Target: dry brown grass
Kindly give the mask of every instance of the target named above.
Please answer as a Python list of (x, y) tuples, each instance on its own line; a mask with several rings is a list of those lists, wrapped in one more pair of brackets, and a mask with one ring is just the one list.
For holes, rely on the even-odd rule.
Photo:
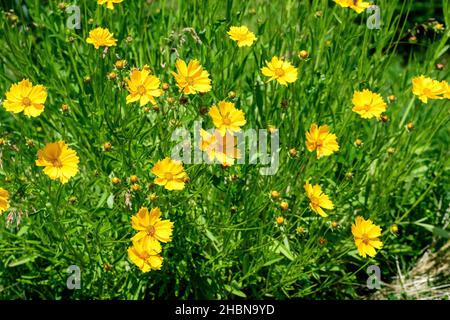
[(383, 283), (382, 289), (376, 292), (371, 299), (386, 299), (391, 298), (402, 299), (433, 300), (450, 299), (450, 240), (435, 253), (428, 251), (427, 250), (417, 263), (405, 276), (398, 267), (398, 273), (393, 282), (389, 284)]

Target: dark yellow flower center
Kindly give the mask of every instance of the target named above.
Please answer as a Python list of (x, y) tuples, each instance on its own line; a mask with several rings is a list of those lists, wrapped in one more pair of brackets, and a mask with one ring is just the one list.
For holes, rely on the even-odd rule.
[(363, 105), (365, 106), (363, 107), (365, 111), (369, 111), (370, 109), (370, 105), (369, 104), (365, 104), (367, 105)]
[(28, 97), (24, 97), (22, 100), (22, 104), (25, 106), (27, 106), (27, 107), (31, 105), (31, 101)]
[(153, 225), (149, 225), (151, 226), (148, 226), (146, 231), (149, 236), (153, 236), (155, 234), (155, 230), (156, 231), (154, 226)]
[(319, 140), (315, 142), (316, 148), (321, 148), (323, 145), (323, 141)]
[(367, 234), (363, 234), (362, 237), (362, 242), (367, 245), (370, 243), (370, 239), (368, 235)]
[(245, 41), (247, 39), (248, 35), (247, 33), (241, 33), (237, 35), (238, 41)]
[(310, 200), (313, 207), (319, 207), (320, 203), (320, 201), (318, 197), (312, 196), (311, 196)]
[(146, 93), (146, 89), (144, 85), (139, 85), (137, 89), (137, 91), (139, 94), (140, 95), (144, 95)]
[(190, 77), (186, 77), (186, 81), (188, 86), (193, 86), (194, 84), (194, 79), (193, 79)]
[(52, 163), (54, 167), (59, 168), (63, 167), (62, 163), (61, 163), (60, 159), (55, 159), (51, 161), (53, 162)]
[(285, 75), (285, 71), (281, 68), (277, 68), (276, 70), (275, 68), (275, 72), (274, 70), (276, 76), (279, 77), (281, 77)]
[(430, 89), (428, 88), (424, 88), (423, 93), (425, 96), (431, 96), (431, 92), (432, 93)]
[(143, 260), (147, 260), (149, 258), (149, 254), (146, 252), (141, 252), (140, 254), (139, 252), (139, 257)]
[(168, 180), (173, 180), (173, 174), (169, 172), (168, 172), (166, 173), (165, 174), (165, 179)]
[(224, 125), (230, 125), (231, 124), (231, 120), (227, 117), (224, 117), (222, 122), (223, 122)]

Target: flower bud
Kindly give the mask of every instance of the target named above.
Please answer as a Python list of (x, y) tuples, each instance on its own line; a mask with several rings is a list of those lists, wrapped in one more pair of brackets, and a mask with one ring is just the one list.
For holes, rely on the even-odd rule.
[(276, 199), (280, 197), (280, 193), (279, 192), (274, 190), (275, 191), (271, 191), (271, 198)]
[(276, 218), (276, 222), (278, 225), (282, 225), (284, 222), (284, 218), (281, 216), (280, 216)]
[(304, 60), (305, 58), (306, 60), (309, 56), (309, 53), (305, 50), (301, 50), (299, 53), (299, 57)]

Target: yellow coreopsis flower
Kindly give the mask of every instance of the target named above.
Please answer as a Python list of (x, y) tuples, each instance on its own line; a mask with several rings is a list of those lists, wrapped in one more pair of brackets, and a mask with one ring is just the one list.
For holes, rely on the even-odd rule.
[(266, 67), (261, 68), (263, 75), (271, 78), (267, 81), (275, 80), (279, 83), (283, 85), (287, 86), (288, 83), (292, 83), (296, 81), (298, 76), (297, 68), (295, 68), (292, 64), (288, 62), (283, 60), (283, 58), (279, 58), (275, 55), (270, 62), (266, 61)]
[(31, 117), (36, 117), (40, 115), (44, 110), (44, 104), (47, 98), (47, 93), (45, 87), (41, 85), (33, 85), (28, 79), (24, 79), (18, 83), (12, 85), (10, 89), (6, 94), (6, 99), (3, 103), (4, 108), (8, 111), (15, 113), (19, 113), (23, 111), (26, 116)]
[(209, 74), (200, 64), (198, 60), (191, 60), (187, 66), (185, 61), (178, 59), (176, 62), (176, 68), (178, 73), (172, 72), (173, 77), (174, 76), (180, 91), (186, 94), (194, 94), (198, 92), (204, 93), (211, 91), (211, 81), (209, 78)]
[(217, 106), (215, 105), (212, 106), (209, 112), (215, 126), (220, 132), (224, 136), (227, 131), (231, 133), (240, 131), (242, 126), (246, 124), (245, 115), (243, 111), (235, 108), (235, 104), (231, 102), (220, 101)]
[(421, 75), (412, 79), (413, 88), (412, 90), (414, 95), (418, 96), (423, 103), (427, 103), (429, 99), (440, 99), (444, 98), (441, 95), (445, 93), (445, 88), (441, 82), (432, 79), (423, 75)]
[(86, 40), (87, 43), (92, 44), (94, 45), (95, 49), (99, 49), (99, 48), (104, 46), (107, 47), (116, 46), (117, 41), (109, 31), (107, 28), (103, 28), (99, 27), (95, 29), (94, 29), (89, 32), (89, 36)]
[(241, 27), (232, 26), (228, 32), (227, 33), (230, 37), (233, 40), (237, 42), (238, 46), (238, 47), (247, 46), (251, 46), (256, 39), (255, 34), (249, 30), (246, 26), (239, 26)]
[(160, 85), (160, 80), (155, 76), (151, 75), (149, 69), (145, 68), (143, 70), (133, 69), (131, 72), (130, 78), (125, 79), (127, 84), (127, 88), (130, 94), (126, 98), (127, 104), (137, 101), (139, 101), (141, 107), (145, 105), (149, 102), (153, 105), (157, 104), (155, 97), (161, 96), (163, 92), (159, 87)]
[(114, 8), (114, 4), (117, 4), (123, 2), (123, 0), (99, 0), (97, 1), (99, 5), (103, 5), (106, 4), (108, 9), (113, 10)]
[(64, 141), (61, 141), (47, 144), (44, 148), (38, 151), (38, 158), (36, 161), (36, 165), (45, 167), (43, 172), (53, 180), (59, 179), (62, 184), (67, 183), (71, 177), (74, 177), (78, 172), (78, 167), (79, 159), (75, 151), (68, 147)]
[(352, 102), (354, 106), (353, 106), (352, 110), (357, 113), (363, 118), (368, 119), (374, 117), (379, 118), (383, 112), (385, 112), (387, 108), (387, 105), (383, 99), (380, 94), (374, 93), (367, 89), (362, 90), (364, 91), (355, 91), (353, 95)]
[(148, 241), (137, 241), (133, 242), (133, 246), (128, 248), (128, 255), (130, 259), (135, 265), (139, 267), (141, 271), (145, 273), (154, 270), (160, 270), (162, 266), (163, 259), (160, 255), (162, 250), (161, 246), (159, 242), (155, 240)]
[(363, 257), (369, 256), (373, 258), (376, 254), (376, 249), (382, 249), (383, 243), (378, 239), (381, 235), (381, 228), (373, 223), (370, 219), (366, 220), (362, 217), (358, 216), (352, 226), (352, 233), (354, 237), (355, 244), (357, 247), (359, 254)]
[(188, 177), (184, 170), (183, 166), (181, 161), (173, 160), (167, 156), (166, 158), (157, 162), (151, 170), (152, 174), (156, 175), (155, 182), (157, 184), (163, 186), (168, 190), (180, 190), (184, 189), (185, 185), (185, 181)]
[(365, 2), (362, 0), (334, 0), (334, 2), (335, 2), (341, 6), (346, 8), (348, 7), (352, 9), (358, 13), (359, 14), (366, 10), (369, 6), (370, 8), (370, 3), (366, 2)]
[(320, 185), (317, 184), (313, 186), (307, 180), (304, 187), (304, 188), (309, 199), (310, 203), (310, 208), (315, 212), (321, 216), (326, 217), (328, 216), (322, 208), (331, 210), (334, 209), (334, 205), (327, 195), (322, 192)]
[(173, 223), (169, 220), (161, 220), (161, 212), (159, 208), (154, 208), (149, 211), (147, 207), (142, 207), (136, 215), (131, 218), (132, 222), (132, 226), (135, 230), (139, 231), (132, 239), (134, 242), (142, 240), (143, 241), (150, 241), (154, 240), (166, 243), (171, 241), (171, 237), (173, 229)]
[(0, 188), (0, 215), (9, 209), (9, 195), (8, 191), (2, 188)]
[(236, 148), (236, 139), (233, 135), (227, 134), (223, 137), (218, 129), (212, 134), (202, 129), (200, 133), (201, 137), (200, 149), (205, 152), (206, 152), (210, 161), (217, 159), (222, 165), (229, 166), (234, 164), (234, 159), (237, 159), (241, 157), (240, 150)]
[(310, 128), (310, 130), (306, 132), (306, 145), (307, 149), (311, 152), (316, 151), (317, 159), (318, 159), (324, 156), (328, 156), (339, 150), (339, 146), (338, 144), (336, 135), (329, 132), (329, 126), (325, 125), (318, 127), (317, 124), (313, 123)]

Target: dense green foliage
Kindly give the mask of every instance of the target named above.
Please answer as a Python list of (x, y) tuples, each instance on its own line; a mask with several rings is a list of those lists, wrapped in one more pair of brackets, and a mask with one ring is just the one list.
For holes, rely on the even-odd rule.
[[(0, 299), (154, 298), (308, 298), (358, 298), (366, 293), (367, 265), (379, 265), (385, 281), (396, 274), (398, 266), (407, 271), (427, 246), (436, 249), (448, 236), (448, 226), (449, 100), (433, 100), (424, 105), (411, 92), (411, 78), (423, 74), (438, 80), (450, 80), (450, 67), (436, 71), (436, 63), (447, 64), (450, 17), (449, 0), (436, 1), (437, 19), (446, 26), (444, 32), (429, 32), (412, 43), (406, 37), (413, 24), (407, 14), (416, 9), (415, 1), (374, 1), (381, 9), (381, 30), (367, 28), (368, 13), (357, 14), (328, 0), (242, 1), (197, 0), (125, 1), (110, 11), (93, 1), (77, 1), (81, 9), (81, 30), (69, 30), (65, 25), (70, 14), (58, 9), (58, 3), (35, 0), (0, 15), (0, 92), (3, 99), (12, 84), (26, 78), (47, 88), (49, 94), (44, 113), (34, 119), (10, 113), (0, 107), (0, 137), (7, 141), (0, 149), (0, 186), (11, 192), (11, 209), (0, 217)], [(262, 129), (274, 125), (280, 132), (280, 168), (274, 176), (261, 176), (258, 165), (236, 165), (226, 169), (218, 165), (184, 165), (190, 179), (184, 191), (168, 191), (152, 184), (154, 177), (150, 172), (155, 162), (168, 156), (176, 143), (169, 138), (178, 126), (191, 129), (194, 121), (202, 119), (205, 129), (214, 126), (202, 110), (226, 98), (246, 113), (246, 128)], [(165, 245), (163, 269), (143, 274), (126, 256), (133, 231), (129, 220), (141, 206), (160, 207), (165, 217), (175, 222), (173, 241)], [(50, 141), (65, 140), (80, 156), (80, 173), (65, 185), (51, 180), (35, 164), (37, 151)], [(124, 102), (128, 92), (122, 83), (131, 68), (146, 65), (171, 88), (158, 100), (159, 111)], [(189, 97), (186, 104), (180, 103), (180, 95), (172, 74), (177, 56), (185, 60), (198, 59), (211, 75), (213, 91)], [(350, 228), (357, 214), (369, 218), (382, 227), (384, 248), (372, 259), (358, 257)], [(361, 119), (352, 109), (352, 92), (366, 88), (381, 94), (386, 102), (391, 94), (397, 99), (388, 103), (388, 122)], [(305, 132), (313, 122), (330, 125), (341, 147), (339, 153), (318, 160), (305, 147)], [(287, 87), (266, 80), (259, 70), (273, 55), (284, 56), (299, 68), (299, 79)], [(307, 179), (321, 185), (337, 207), (325, 219), (310, 210), (303, 186)], [(97, 26), (108, 27), (119, 43), (106, 53), (86, 43), (89, 31)], [(231, 25), (247, 25), (258, 38), (253, 46), (240, 48), (226, 34)], [(69, 290), (66, 286), (69, 265), (81, 267), (81, 290)], [(107, 78), (119, 58), (129, 62), (114, 81)], [(280, 199), (271, 199), (270, 192), (277, 189), (290, 208), (285, 213), (279, 207)], [(130, 191), (129, 176), (138, 175), (141, 191)], [(307, 50), (311, 56), (305, 60), (298, 57), (299, 50)], [(420, 23), (435, 17), (423, 10)], [(286, 223), (280, 227), (274, 220), (282, 214)], [(104, 152), (104, 142), (112, 143), (112, 151)], [(392, 224), (400, 226), (397, 235), (389, 230)], [(119, 177), (123, 183), (112, 185), (112, 176)], [(62, 104), (69, 104), (70, 112), (61, 112)], [(353, 145), (357, 137), (363, 141), (361, 148)], [(289, 155), (290, 148), (297, 148), (298, 156)], [(228, 98), (229, 91), (237, 92), (235, 99)], [(405, 127), (410, 121), (415, 125), (412, 131)], [(297, 233), (298, 226), (306, 229), (304, 234)], [(151, 192), (159, 197), (150, 202)]]

